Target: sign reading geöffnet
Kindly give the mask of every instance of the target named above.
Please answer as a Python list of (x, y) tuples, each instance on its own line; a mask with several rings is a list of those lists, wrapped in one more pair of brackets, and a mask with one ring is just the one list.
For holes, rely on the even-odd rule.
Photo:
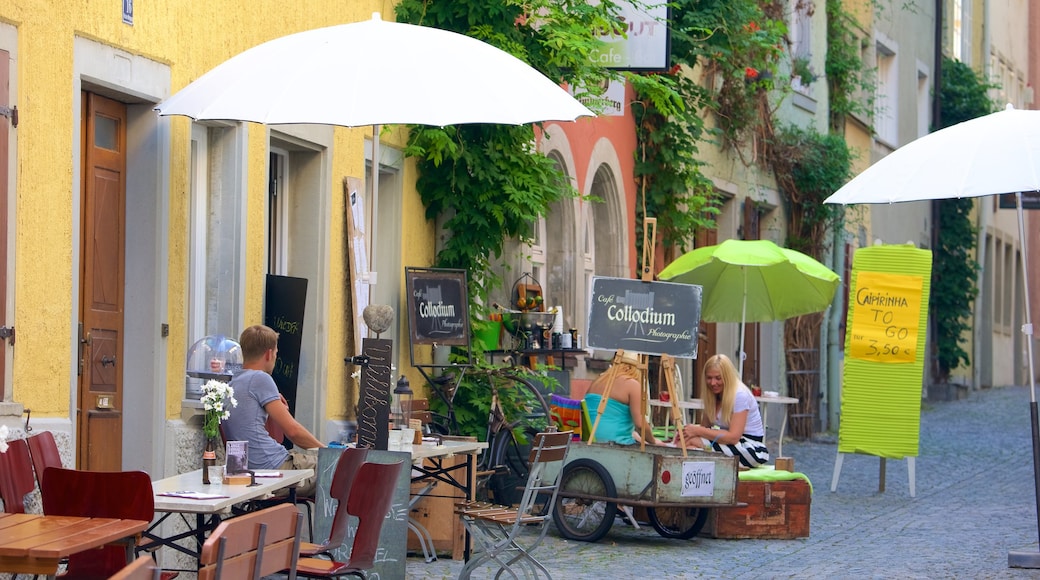
[(599, 349), (629, 351), (650, 354), (664, 354), (684, 358), (696, 358), (700, 317), (702, 288), (696, 285), (606, 277), (593, 277), (589, 313), (589, 326), (587, 334), (587, 346)]
[(462, 270), (442, 269), (406, 268), (406, 279), (408, 310), (411, 344), (469, 346), (469, 322), (466, 272)]

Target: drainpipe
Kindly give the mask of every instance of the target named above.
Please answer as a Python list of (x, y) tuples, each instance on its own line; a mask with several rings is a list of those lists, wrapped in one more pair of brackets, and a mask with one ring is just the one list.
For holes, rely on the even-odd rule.
[[(837, 292), (830, 308), (827, 323), (828, 328), (827, 337), (827, 389), (826, 393), (827, 407), (827, 422), (826, 431), (836, 431), (839, 423), (842, 378), (841, 351), (842, 347), (840, 329), (841, 320), (844, 315), (841, 308), (843, 303), (844, 293), (848, 287), (848, 280), (842, 280), (842, 292)], [(846, 236), (843, 224), (832, 233), (832, 256), (833, 270), (841, 275), (845, 270), (845, 242)]]

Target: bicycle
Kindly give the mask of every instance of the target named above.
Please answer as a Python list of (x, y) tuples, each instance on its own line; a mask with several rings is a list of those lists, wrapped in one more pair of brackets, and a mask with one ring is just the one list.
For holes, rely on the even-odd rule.
[[(481, 501), (490, 501), (502, 505), (512, 505), (518, 502), (529, 473), (528, 457), (535, 434), (549, 430), (552, 423), (549, 406), (542, 392), (534, 382), (525, 376), (535, 376), (528, 369), (513, 365), (513, 357), (507, 357), (506, 366), (488, 366), (482, 365), (448, 370), (442, 377), (432, 380), (433, 388), (446, 413), (431, 412), (431, 431), (443, 435), (460, 435), (459, 423), (473, 423), (481, 413), (486, 413), (487, 423), (485, 438), (489, 449), (478, 460), (474, 498)], [(482, 391), (471, 393), (468, 402), (476, 404), (461, 407), (455, 404), (456, 385)], [(452, 376), (453, 371), (463, 373), (462, 377)], [(483, 397), (486, 392), (490, 392), (490, 398)], [(481, 403), (487, 401), (486, 411)]]

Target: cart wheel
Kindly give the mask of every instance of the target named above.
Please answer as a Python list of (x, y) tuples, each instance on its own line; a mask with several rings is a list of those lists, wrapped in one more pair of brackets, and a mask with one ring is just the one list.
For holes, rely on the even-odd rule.
[(690, 539), (697, 535), (703, 528), (707, 520), (708, 509), (699, 507), (663, 507), (661, 508), (648, 508), (647, 513), (649, 521), (655, 530), (663, 537), (679, 539)]
[[(563, 537), (573, 540), (595, 542), (602, 538), (609, 530), (613, 524), (617, 509), (616, 503), (598, 499), (570, 498), (561, 496), (557, 497), (552, 519)], [(560, 492), (570, 492), (605, 498), (616, 498), (616, 487), (611, 477), (604, 467), (597, 462), (586, 458), (581, 458), (568, 463), (563, 469), (560, 482)]]

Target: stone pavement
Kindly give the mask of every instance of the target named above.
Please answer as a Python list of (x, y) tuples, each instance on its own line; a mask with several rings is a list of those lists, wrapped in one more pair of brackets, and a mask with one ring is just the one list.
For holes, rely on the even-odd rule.
[[(785, 442), (785, 454), (795, 459), (795, 469), (808, 475), (813, 484), (810, 538), (793, 540), (721, 540), (701, 537), (690, 540), (672, 540), (661, 537), (648, 526), (635, 530), (618, 520), (606, 537), (594, 544), (562, 540), (553, 528), (544, 543), (535, 554), (558, 579), (627, 578), (668, 579), (693, 578), (1040, 578), (1040, 570), (1013, 569), (1007, 566), (1008, 551), (1039, 551), (1029, 406), (1030, 394), (1027, 387), (1005, 387), (978, 391), (959, 401), (922, 404), (920, 456), (916, 460), (916, 497), (910, 498), (906, 460), (887, 460), (886, 492), (878, 493), (879, 458), (847, 454), (836, 493), (829, 490), (837, 451), (836, 436), (820, 436), (812, 442)], [(456, 578), (463, 563), (444, 559), (429, 564), (414, 556), (407, 561), (407, 578)], [(473, 577), (490, 577), (491, 567), (486, 567)]]

